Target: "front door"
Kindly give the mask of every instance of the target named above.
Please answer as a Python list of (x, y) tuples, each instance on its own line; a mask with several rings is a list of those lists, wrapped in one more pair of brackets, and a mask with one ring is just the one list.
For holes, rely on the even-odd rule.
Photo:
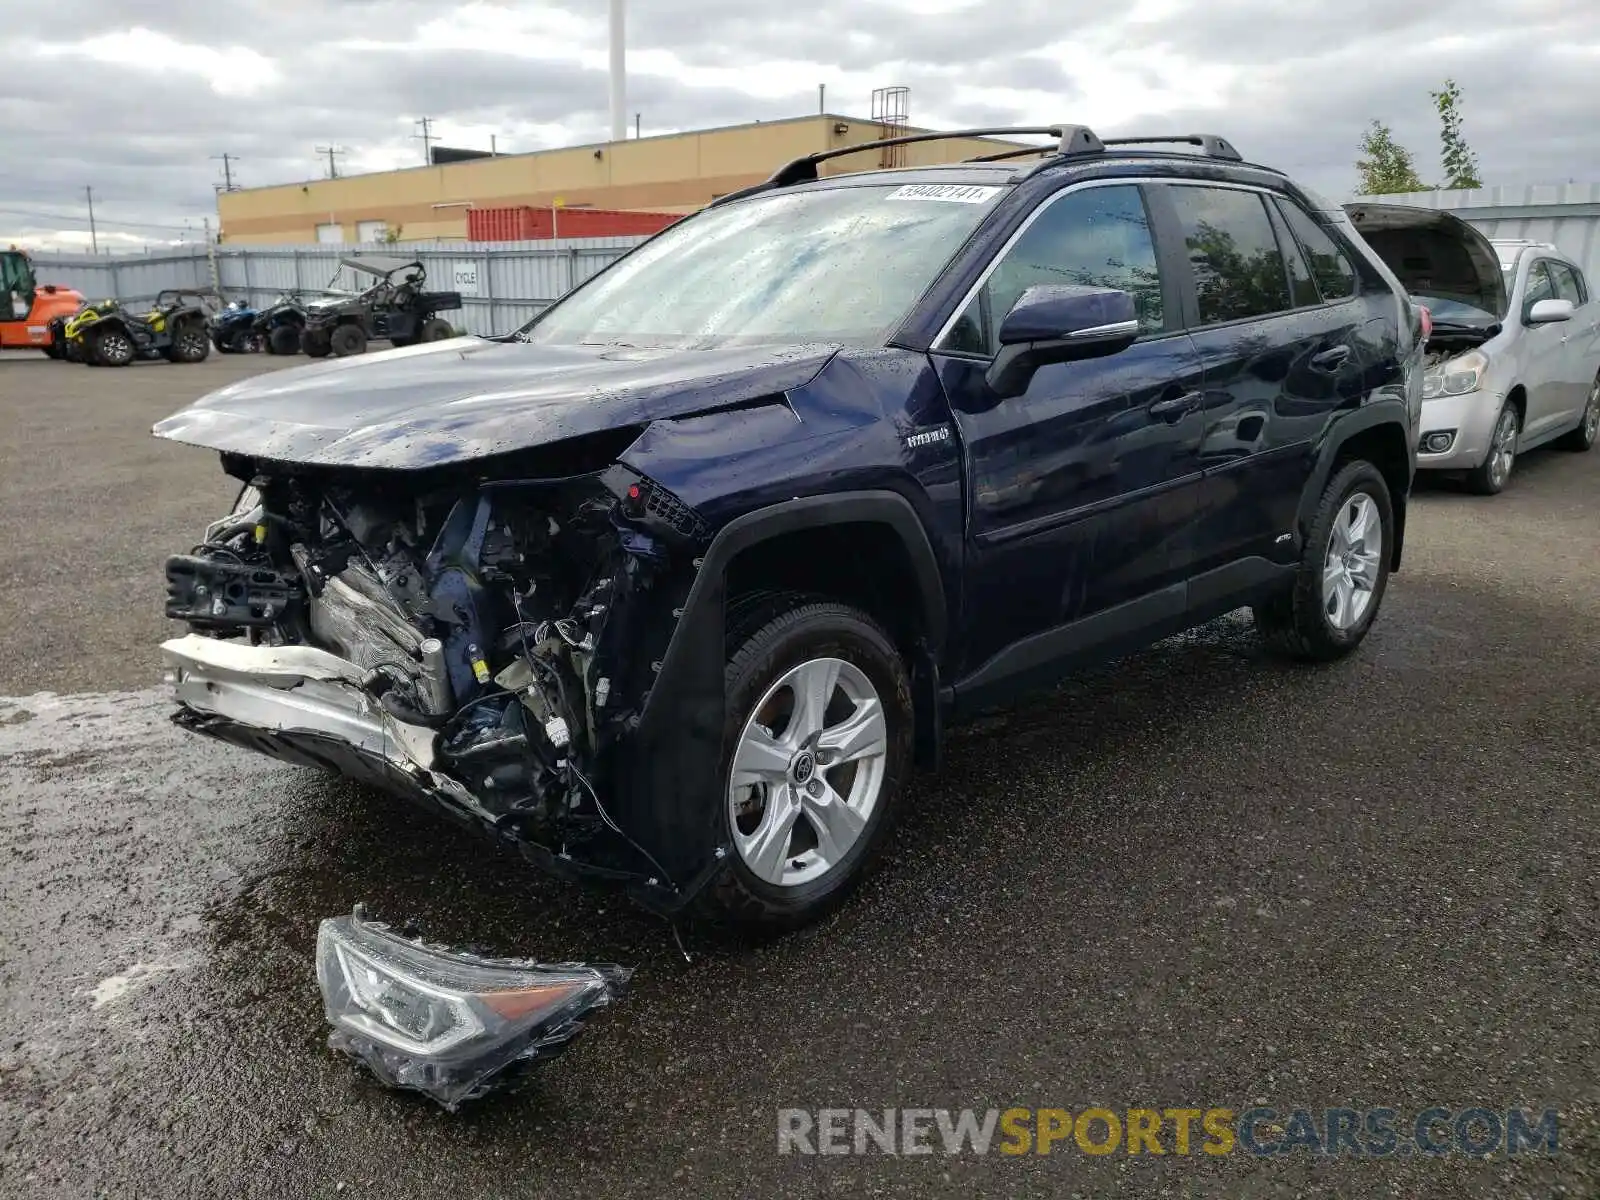
[(1586, 405), (1600, 366), (1597, 344), (1600, 340), (1600, 303), (1592, 298), (1578, 272), (1568, 264), (1547, 259), (1547, 265), (1556, 289), (1557, 298), (1569, 300), (1574, 306), (1573, 318), (1564, 324), (1562, 335), (1563, 357), (1563, 399), (1558, 423), (1560, 427), (1575, 424)]
[(1528, 326), (1527, 321), (1533, 305), (1542, 300), (1558, 298), (1549, 260), (1537, 259), (1530, 264), (1519, 315), (1524, 325), (1523, 381), (1527, 399), (1527, 408), (1522, 435), (1524, 439), (1536, 438), (1559, 425), (1565, 413), (1566, 338), (1570, 331), (1571, 322), (1554, 322)]
[[(969, 589), (965, 598), (964, 668), (986, 682), (1020, 673), (1045, 674), (1069, 660), (1075, 644), (1102, 646), (1108, 634), (1182, 616), (1201, 425), (1199, 362), (1164, 289), (1142, 190), (1134, 184), (1091, 184), (1049, 197), (1006, 249), (931, 352), (961, 433), (965, 462)], [(1045, 282), (1117, 287), (1134, 295), (1143, 336), (1123, 353), (1040, 368), (1023, 395), (995, 402), (984, 381), (1004, 315), (1027, 288)]]

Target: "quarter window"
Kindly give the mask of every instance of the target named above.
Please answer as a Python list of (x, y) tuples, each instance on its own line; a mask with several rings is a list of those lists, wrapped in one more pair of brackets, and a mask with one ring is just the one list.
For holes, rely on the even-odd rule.
[(1547, 265), (1551, 273), (1558, 298), (1569, 300), (1575, 306), (1581, 305), (1584, 301), (1583, 293), (1572, 269), (1565, 264), (1549, 261)]
[(1356, 294), (1356, 272), (1350, 261), (1329, 233), (1295, 203), (1280, 199), (1277, 204), (1307, 257), (1312, 275), (1324, 300), (1329, 302), (1349, 298)]
[(1164, 330), (1165, 317), (1153, 239), (1140, 188), (1131, 184), (1087, 188), (1067, 193), (1045, 206), (1006, 253), (954, 323), (942, 346), (947, 350), (985, 355), (997, 352), (999, 324), (1027, 288), (1042, 284), (1076, 284), (1120, 289), (1132, 295), (1142, 334)]
[(1200, 323), (1206, 325), (1267, 316), (1291, 308), (1284, 261), (1260, 194), (1251, 191), (1176, 185), (1171, 190), (1192, 268), (1198, 296)]

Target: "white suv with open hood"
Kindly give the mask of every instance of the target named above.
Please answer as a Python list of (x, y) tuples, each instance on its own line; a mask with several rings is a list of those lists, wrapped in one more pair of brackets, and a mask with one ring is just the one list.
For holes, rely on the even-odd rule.
[(1463, 471), (1472, 489), (1490, 495), (1504, 488), (1519, 453), (1553, 441), (1575, 450), (1589, 450), (1600, 431), (1600, 304), (1579, 266), (1550, 243), (1491, 241), (1471, 225), (1446, 211), (1398, 205), (1355, 203), (1345, 206), (1356, 228), (1431, 316), (1418, 459), (1418, 469)]

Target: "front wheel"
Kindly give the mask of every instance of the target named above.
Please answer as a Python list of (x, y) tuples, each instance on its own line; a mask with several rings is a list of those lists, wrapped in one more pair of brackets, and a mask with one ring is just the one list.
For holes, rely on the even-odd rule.
[(702, 907), (715, 922), (752, 932), (777, 932), (812, 923), (840, 904), (863, 878), (881, 852), (909, 769), (914, 718), (907, 669), (889, 637), (868, 615), (838, 603), (794, 599), (768, 606), (731, 633), (730, 644), (737, 647), (726, 668), (727, 720), (724, 732), (722, 827), (732, 852), (722, 873), (703, 895)]
[(440, 340), (444, 340), (455, 336), (454, 327), (447, 321), (441, 318), (433, 317), (423, 322), (418, 332), (416, 340), (422, 343), (428, 343)]
[(272, 328), (267, 335), (267, 352), (277, 355), (296, 355), (301, 349), (301, 337), (300, 330), (292, 324), (282, 324)]
[(135, 348), (131, 335), (119, 327), (113, 326), (99, 330), (94, 339), (93, 350), (88, 360), (95, 365), (114, 367), (122, 367), (130, 364), (135, 356)]
[(310, 357), (318, 358), (327, 356), (332, 348), (329, 333), (307, 329), (301, 332), (299, 336), (299, 342), (301, 350)]
[(351, 324), (337, 326), (333, 331), (330, 340), (330, 347), (333, 354), (340, 357), (363, 354), (367, 349), (368, 339), (364, 331), (358, 326)]
[(1585, 452), (1592, 448), (1600, 434), (1600, 376), (1597, 376), (1588, 395), (1587, 402), (1578, 426), (1564, 436), (1556, 443), (1560, 448), (1580, 452)]
[(1383, 475), (1371, 462), (1357, 461), (1345, 465), (1329, 482), (1318, 505), (1290, 591), (1254, 607), (1255, 624), (1270, 649), (1289, 657), (1312, 661), (1332, 661), (1351, 653), (1364, 639), (1377, 615), (1388, 581), (1393, 523), (1392, 499)]
[(1504, 404), (1495, 425), (1489, 450), (1483, 462), (1467, 474), (1466, 481), (1470, 490), (1481, 495), (1494, 495), (1503, 490), (1512, 472), (1517, 454), (1520, 429), (1519, 415), (1515, 406), (1508, 401)]

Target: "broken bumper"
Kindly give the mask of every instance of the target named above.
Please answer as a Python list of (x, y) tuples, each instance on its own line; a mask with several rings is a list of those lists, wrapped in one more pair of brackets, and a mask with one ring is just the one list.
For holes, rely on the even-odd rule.
[(560, 845), (547, 845), (519, 836), (514, 827), (480, 804), (466, 788), (441, 770), (435, 752), (436, 730), (398, 720), (360, 686), (368, 670), (333, 653), (309, 646), (258, 646), (191, 633), (162, 643), (164, 674), (179, 707), (172, 718), (183, 728), (296, 765), (320, 767), (443, 812), (472, 827), (505, 840), (536, 866), (561, 878), (620, 883), (635, 902), (667, 916), (682, 909), (721, 865), (721, 854), (675, 886), (653, 872), (644, 874), (607, 865)]

